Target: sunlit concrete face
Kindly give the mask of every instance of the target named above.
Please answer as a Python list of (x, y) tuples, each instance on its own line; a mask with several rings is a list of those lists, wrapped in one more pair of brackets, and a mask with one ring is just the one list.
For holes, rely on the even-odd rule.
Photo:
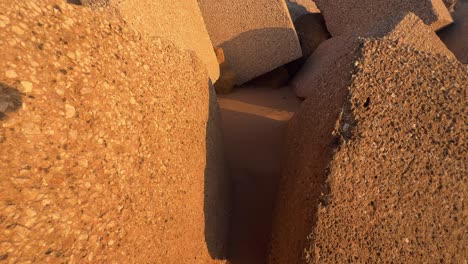
[(222, 47), (225, 53), (226, 60), (237, 73), (237, 84), (241, 84), (300, 57), (301, 49), (291, 18), (284, 0), (231, 1), (227, 0), (199, 0), (200, 7), (213, 45)]

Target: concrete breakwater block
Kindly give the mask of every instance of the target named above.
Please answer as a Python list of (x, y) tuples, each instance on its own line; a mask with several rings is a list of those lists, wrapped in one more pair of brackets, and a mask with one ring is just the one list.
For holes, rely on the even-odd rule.
[(369, 27), (367, 32), (344, 35), (327, 40), (314, 52), (300, 71), (291, 82), (291, 86), (295, 89), (297, 96), (305, 98), (312, 96), (318, 96), (317, 91), (326, 91), (321, 87), (328, 86), (332, 83), (336, 85), (346, 85), (351, 79), (354, 67), (353, 63), (355, 58), (359, 53), (360, 38), (385, 38), (394, 40), (403, 45), (409, 46), (420, 51), (435, 54), (440, 54), (451, 58), (455, 58), (453, 54), (430, 28), (426, 25), (413, 13), (396, 16), (386, 21), (382, 21)]
[(465, 235), (467, 229), (464, 221), (467, 195), (466, 166), (468, 161), (466, 156), (467, 144), (463, 141), (467, 120), (465, 109), (468, 80), (468, 69), (453, 58), (423, 53), (393, 44), (385, 39), (365, 42), (357, 72), (349, 88), (349, 96), (335, 130), (341, 143), (329, 165), (329, 173), (324, 193), (320, 198), (314, 232), (310, 234), (306, 250), (309, 263), (386, 263), (394, 261), (405, 263), (425, 262), (460, 263), (466, 259), (467, 241)]
[(297, 36), (286, 5), (285, 0), (256, 0), (240, 1), (218, 0), (199, 0), (200, 7), (213, 45), (221, 47), (224, 51), (226, 60), (237, 74), (237, 84), (241, 84), (270, 71), (300, 57), (301, 50)]
[[(464, 152), (467, 145), (460, 141), (466, 117), (462, 117), (464, 108), (465, 88), (468, 84), (468, 69), (458, 62), (428, 27), (411, 13), (401, 19), (393, 20), (389, 27), (374, 29), (373, 37), (340, 36), (324, 42), (316, 52), (323, 48), (323, 53), (314, 59), (316, 64), (310, 65), (314, 79), (307, 79), (315, 84), (300, 109), (289, 123), (287, 136), (285, 168), (281, 179), (274, 218), (269, 263), (379, 263), (395, 261), (404, 263), (419, 262), (431, 262), (432, 256), (437, 256), (439, 261), (449, 263), (462, 261), (467, 246), (462, 234), (466, 229), (461, 221), (464, 206), (466, 182), (462, 180), (466, 173)], [(305, 80), (307, 73), (300, 75)]]
[(452, 23), (453, 21), (449, 11), (441, 0), (420, 0), (416, 1), (400, 0), (316, 0), (315, 2), (321, 11), (326, 21), (327, 27), (333, 37), (354, 32), (359, 32), (366, 31), (369, 25), (372, 25), (379, 21), (390, 18), (401, 13), (412, 12), (422, 19), (423, 22), (428, 25), (435, 31)]
[(0, 195), (0, 263), (221, 263), (226, 251), (228, 180), (224, 171), (223, 154), (219, 126), (219, 110), (204, 64), (193, 51), (184, 51), (170, 42), (160, 38), (142, 38), (117, 16), (104, 11), (98, 12), (60, 0), (40, 0), (36, 1), (0, 1), (2, 28), (0, 32)]

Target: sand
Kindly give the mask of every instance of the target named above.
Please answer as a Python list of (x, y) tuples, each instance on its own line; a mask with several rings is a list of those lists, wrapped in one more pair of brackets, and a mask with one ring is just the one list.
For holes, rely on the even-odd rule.
[[(341, 263), (345, 262), (378, 263), (394, 261), (408, 263), (423, 261), (433, 264), (435, 260), (449, 263), (462, 261), (466, 255), (466, 241), (461, 234), (466, 233), (466, 226), (462, 223), (466, 182), (462, 180), (466, 161), (463, 154), (467, 147), (463, 140), (463, 128), (466, 124), (463, 104), (468, 83), (468, 69), (447, 56), (422, 52), (387, 39), (363, 41), (360, 58), (354, 65), (358, 70), (347, 86), (331, 86), (319, 96), (308, 97), (289, 124), (287, 136), (287, 157), (281, 180), (275, 213), (269, 263)], [(348, 91), (352, 93), (346, 101)]]
[(179, 48), (193, 50), (205, 64), (212, 82), (215, 82), (219, 77), (220, 71), (213, 48), (213, 45), (208, 34), (197, 0), (186, 0), (182, 1), (164, 0), (153, 1), (137, 0), (81, 0), (82, 4), (94, 8), (105, 7), (109, 7), (114, 10), (126, 21), (131, 28), (142, 34), (152, 37), (162, 37), (176, 44)]
[(222, 211), (227, 208), (229, 192), (223, 166), (223, 153), (219, 127), (219, 113), (213, 90), (209, 85), (206, 68), (193, 52), (183, 51), (160, 37), (148, 40), (130, 30), (122, 20), (104, 11), (96, 11), (57, 0), (19, 1), (0, 1), (1, 24), (0, 37), (0, 151), (0, 259), (10, 263), (218, 263), (225, 257), (228, 212)]

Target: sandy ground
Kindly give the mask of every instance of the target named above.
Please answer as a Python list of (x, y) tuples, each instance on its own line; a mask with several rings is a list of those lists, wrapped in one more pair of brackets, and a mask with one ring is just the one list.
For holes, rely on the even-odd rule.
[(287, 122), (298, 108), (301, 102), (295, 96), (288, 87), (278, 89), (256, 86), (243, 86), (233, 91), (233, 93), (219, 97), (219, 103), (221, 108), (222, 122), (228, 164), (233, 180), (233, 211), (230, 252), (229, 252), (231, 264), (237, 264), (264, 263), (271, 227), (271, 218), (278, 180), (280, 175), (282, 146), (283, 138)]

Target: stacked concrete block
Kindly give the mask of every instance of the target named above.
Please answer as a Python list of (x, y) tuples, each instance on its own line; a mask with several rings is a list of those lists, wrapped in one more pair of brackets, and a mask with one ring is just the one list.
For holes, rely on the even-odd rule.
[(210, 78), (214, 83), (219, 77), (219, 66), (202, 16), (196, 0), (173, 1), (173, 0), (152, 1), (146, 0), (81, 0), (85, 3), (91, 6), (102, 5), (109, 5), (116, 9), (130, 26), (137, 31), (141, 33), (152, 37), (157, 36), (162, 37), (171, 41), (181, 48), (195, 51), (207, 67)]
[[(269, 263), (343, 263), (353, 256), (353, 246), (364, 245), (360, 249), (367, 250), (366, 245), (355, 241), (367, 241), (362, 237), (350, 239), (356, 229), (352, 220), (342, 221), (335, 225), (330, 223), (338, 219), (346, 219), (345, 214), (354, 215), (352, 210), (333, 215), (327, 213), (335, 207), (325, 207), (335, 194), (328, 196), (329, 190), (326, 180), (335, 148), (339, 143), (352, 139), (356, 113), (360, 113), (358, 125), (364, 120), (371, 126), (362, 134), (356, 134), (356, 141), (377, 130), (383, 134), (374, 137), (372, 142), (391, 142), (399, 136), (396, 132), (388, 134), (372, 121), (380, 118), (384, 122), (395, 120), (397, 124), (404, 124), (404, 118), (400, 119), (378, 116), (390, 109), (396, 113), (400, 108), (403, 113), (417, 117), (416, 111), (406, 109), (408, 102), (415, 102), (412, 109), (426, 109), (431, 102), (418, 102), (424, 93), (429, 96), (434, 93), (443, 98), (442, 94), (448, 86), (458, 93), (452, 97), (459, 101), (462, 97), (460, 88), (468, 84), (466, 68), (457, 63), (453, 55), (436, 36), (434, 32), (414, 15), (410, 13), (402, 18), (391, 20), (384, 27), (376, 28), (364, 38), (358, 38), (354, 35), (343, 35), (324, 42), (311, 57), (308, 63), (293, 82), (299, 95), (307, 97), (300, 110), (290, 122), (288, 132), (285, 166), (280, 187), (274, 219)], [(387, 260), (391, 258), (391, 249), (384, 247), (382, 242), (378, 251), (369, 250), (354, 261), (360, 263), (376, 263), (378, 259), (377, 252)], [(334, 179), (342, 178), (351, 181), (353, 177), (362, 180), (367, 171), (362, 170), (357, 178), (354, 173), (332, 173)], [(320, 213), (328, 218), (320, 223), (320, 241), (314, 244), (316, 220)], [(342, 154), (338, 161), (340, 165), (359, 168), (363, 165), (352, 166), (347, 158), (355, 158), (353, 153)], [(349, 90), (353, 87), (362, 94), (359, 101), (348, 100)], [(376, 227), (365, 232), (381, 232), (371, 244), (385, 240), (384, 230)], [(368, 114), (367, 109), (372, 109), (377, 101), (388, 107)], [(427, 239), (423, 242), (433, 245), (443, 245), (444, 239)], [(387, 158), (381, 157), (381, 163), (374, 161), (385, 171), (392, 166), (385, 163)], [(339, 195), (352, 193), (352, 187), (341, 193), (341, 184), (334, 184)], [(355, 81), (362, 67), (369, 71), (359, 81)], [(424, 256), (429, 256), (424, 246), (415, 246), (415, 252), (424, 252)], [(395, 101), (394, 97), (402, 99), (407, 95), (413, 96), (407, 102)], [(350, 195), (349, 200), (363, 205), (360, 200)], [(424, 124), (418, 124), (418, 132), (424, 134)], [(440, 219), (443, 215), (432, 209), (431, 213)], [(404, 263), (411, 262), (412, 255), (405, 255)], [(455, 224), (448, 229), (458, 232), (459, 224)], [(444, 112), (443, 107), (426, 111), (433, 113), (437, 111)], [(385, 148), (370, 150), (368, 153), (389, 150)], [(392, 222), (392, 228), (399, 228), (399, 222)], [(446, 99), (443, 105), (451, 105), (451, 99)], [(360, 217), (365, 218), (366, 209), (362, 209)], [(353, 111), (358, 110), (352, 114), (348, 113), (351, 102)], [(367, 156), (356, 158), (366, 163)], [(397, 178), (404, 172), (398, 171), (393, 175)], [(418, 167), (423, 163), (424, 157), (420, 156)], [(399, 188), (391, 185), (387, 188), (393, 191)], [(457, 249), (450, 248), (447, 252), (455, 253)], [(323, 205), (321, 211), (316, 211), (319, 204)], [(397, 157), (397, 152), (386, 157)], [(436, 255), (445, 251), (438, 248)], [(369, 79), (375, 79), (370, 88)], [(340, 226), (340, 232), (335, 232), (336, 226)], [(419, 89), (416, 97), (413, 89)], [(452, 195), (448, 201), (456, 200)], [(464, 244), (454, 241), (457, 246)], [(427, 147), (436, 149), (436, 145)], [(411, 211), (410, 206), (404, 210)], [(372, 190), (367, 193), (376, 194)], [(424, 73), (419, 71), (422, 66)]]
[(284, 0), (254, 0), (243, 1), (221, 0), (199, 0), (200, 7), (209, 33), (214, 46), (220, 46), (224, 51), (226, 60), (237, 74), (236, 84), (241, 84), (300, 57), (301, 50), (297, 36), (286, 5)]
[[(291, 83), (297, 95), (304, 98), (312, 96), (321, 96), (316, 92), (324, 90), (320, 87), (336, 87), (339, 85), (346, 85), (351, 78), (354, 65), (353, 65), (355, 57), (359, 56), (358, 50), (361, 41), (357, 35), (353, 34), (347, 34), (327, 40), (313, 53), (304, 66)], [(387, 38), (397, 42), (402, 45), (408, 46), (423, 52), (442, 55), (447, 57), (454, 58), (453, 54), (444, 44), (432, 30), (429, 26), (426, 26), (414, 13), (408, 13), (410, 14), (397, 16), (392, 19), (375, 24), (369, 28), (367, 32), (359, 34), (361, 38)], [(329, 77), (334, 75), (334, 79)]]
[(433, 30), (438, 30), (452, 23), (453, 21), (449, 11), (441, 0), (420, 0), (416, 1), (400, 0), (315, 0), (325, 18), (328, 29), (334, 37), (339, 35), (348, 34), (351, 32), (359, 32), (366, 31), (368, 27), (383, 20), (390, 18), (401, 13), (412, 12), (419, 16), (425, 24), (430, 25)]

